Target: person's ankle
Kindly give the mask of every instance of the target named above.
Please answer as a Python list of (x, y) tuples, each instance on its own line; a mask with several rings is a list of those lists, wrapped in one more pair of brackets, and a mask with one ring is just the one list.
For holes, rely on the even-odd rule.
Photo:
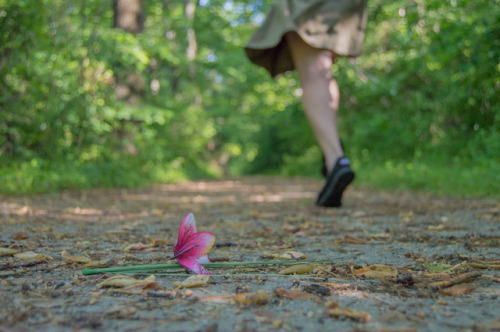
[(328, 156), (325, 156), (325, 163), (327, 171), (327, 174), (330, 174), (338, 160), (343, 157), (343, 154), (333, 154), (333, 153)]

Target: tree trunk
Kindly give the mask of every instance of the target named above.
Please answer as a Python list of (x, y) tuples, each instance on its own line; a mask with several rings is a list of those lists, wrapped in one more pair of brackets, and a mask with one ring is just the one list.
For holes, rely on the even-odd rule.
[[(141, 33), (144, 29), (144, 17), (143, 0), (113, 0), (113, 4), (114, 20), (113, 27), (118, 28), (133, 34)], [(143, 77), (141, 73), (133, 72), (126, 73), (117, 73), (116, 78), (116, 85), (115, 89), (116, 99), (124, 101), (131, 105), (138, 105), (144, 94), (146, 85)], [(134, 155), (138, 153), (135, 143), (135, 139), (132, 133), (127, 131), (127, 121), (123, 119), (121, 127), (115, 132), (122, 142), (122, 151), (128, 154)]]
[(188, 45), (186, 55), (188, 60), (192, 61), (196, 58), (197, 52), (197, 43), (195, 31), (193, 28), (193, 24), (195, 15), (196, 5), (196, 0), (183, 0), (184, 6), (184, 15), (187, 20), (187, 37)]
[(144, 28), (144, 19), (143, 4), (143, 0), (113, 0), (114, 19), (114, 23), (113, 27), (122, 29), (126, 31), (134, 34), (142, 32)]

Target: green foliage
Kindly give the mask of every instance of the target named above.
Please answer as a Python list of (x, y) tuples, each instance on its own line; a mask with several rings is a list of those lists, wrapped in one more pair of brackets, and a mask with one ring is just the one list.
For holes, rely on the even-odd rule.
[[(134, 35), (112, 28), (113, 14), (112, 1), (89, 0), (78, 2), (57, 0), (25, 1), (0, 1), (0, 192), (12, 193), (106, 186), (134, 186), (157, 181), (173, 181), (196, 176), (254, 173), (279, 173), (287, 175), (317, 175), (321, 165), (321, 155), (300, 105), (299, 82), (294, 72), (273, 81), (266, 71), (249, 63), (243, 51), (243, 46), (269, 9), (272, 0), (200, 0), (194, 21), (186, 20), (182, 1), (146, 2), (145, 32)], [(357, 166), (360, 182), (377, 186), (399, 186), (458, 194), (495, 195), (494, 180), (498, 179), (500, 160), (500, 10), (499, 1), (426, 0), (385, 2), (369, 0), (369, 21), (364, 54), (355, 63), (339, 57), (333, 69), (341, 88), (340, 131), (347, 153)], [(116, 85), (132, 75), (144, 85), (134, 103), (116, 98)], [(190, 29), (195, 32), (198, 49), (194, 60), (186, 56)]]

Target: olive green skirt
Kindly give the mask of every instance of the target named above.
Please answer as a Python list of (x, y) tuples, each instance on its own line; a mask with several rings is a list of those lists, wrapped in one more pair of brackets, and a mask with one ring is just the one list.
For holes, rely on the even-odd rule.
[(296, 32), (306, 43), (315, 48), (331, 50), (337, 54), (352, 57), (361, 55), (363, 45), (367, 18), (366, 10), (367, 0), (275, 0), (270, 11), (262, 25), (253, 35), (246, 45), (245, 50), (248, 57), (252, 62), (267, 69), (273, 77), (288, 70), (293, 70), (294, 66), (289, 48), (284, 37), (287, 32)]

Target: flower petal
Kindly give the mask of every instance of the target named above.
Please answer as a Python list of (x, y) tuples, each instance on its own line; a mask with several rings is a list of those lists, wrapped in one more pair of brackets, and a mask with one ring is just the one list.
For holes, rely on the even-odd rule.
[(180, 226), (179, 230), (178, 239), (178, 243), (182, 239), (186, 238), (190, 236), (195, 233), (196, 233), (196, 227), (194, 215), (192, 213), (188, 213), (183, 219)]
[(183, 266), (194, 273), (198, 274), (202, 274), (209, 275), (213, 274), (212, 272), (204, 268), (196, 259), (183, 257), (176, 258), (181, 266), (182, 265)]
[(174, 253), (176, 256), (180, 256), (188, 258), (194, 258), (196, 259), (202, 256), (206, 255), (213, 245), (215, 241), (215, 235), (210, 232), (197, 232), (186, 238), (182, 240), (184, 241), (178, 243), (174, 249)]
[(210, 261), (208, 257), (208, 255), (203, 255), (205, 256), (202, 256), (196, 259), (199, 263), (203, 264), (210, 263)]
[(176, 245), (174, 249), (174, 254), (177, 255), (183, 252), (182, 248), (186, 242), (187, 239), (191, 236), (196, 233), (196, 230), (195, 219), (192, 213), (188, 213), (183, 219), (180, 226), (179, 230), (178, 239)]

